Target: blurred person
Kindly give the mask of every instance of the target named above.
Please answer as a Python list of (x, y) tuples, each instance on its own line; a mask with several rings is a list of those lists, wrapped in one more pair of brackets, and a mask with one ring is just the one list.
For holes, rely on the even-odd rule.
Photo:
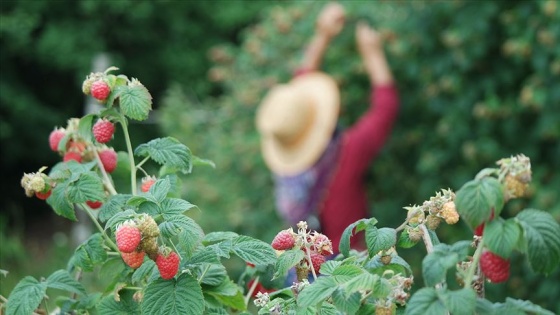
[[(345, 21), (345, 10), (339, 3), (328, 3), (319, 14), (316, 23), (316, 30), (307, 47), (301, 64), (290, 82), (273, 87), (264, 98), (257, 111), (256, 124), (261, 137), (261, 148), (264, 160), (274, 177), (277, 210), (284, 219), (293, 226), (300, 221), (307, 221), (309, 228), (325, 234), (332, 242), (335, 255), (339, 252), (338, 248), (342, 233), (352, 223), (368, 216), (368, 205), (364, 176), (370, 163), (380, 151), (389, 135), (397, 115), (399, 103), (398, 96), (391, 71), (385, 57), (382, 40), (378, 32), (363, 22), (357, 24), (355, 32), (357, 47), (372, 87), (369, 107), (355, 124), (343, 130), (337, 126), (340, 104), (340, 96), (336, 82), (328, 75), (319, 70), (323, 56), (331, 40), (342, 31)], [(360, 250), (365, 249), (362, 235), (352, 238), (352, 247)]]

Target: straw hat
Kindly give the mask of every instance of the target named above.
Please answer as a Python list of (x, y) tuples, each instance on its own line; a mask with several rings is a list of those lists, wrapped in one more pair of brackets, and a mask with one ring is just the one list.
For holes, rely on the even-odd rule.
[(261, 135), (261, 148), (265, 162), (272, 171), (279, 175), (294, 175), (300, 173), (314, 164), (326, 148), (336, 127), (340, 104), (338, 87), (332, 77), (320, 72), (310, 72), (295, 78), (287, 84), (277, 85), (266, 95), (257, 111), (256, 122), (257, 128)]

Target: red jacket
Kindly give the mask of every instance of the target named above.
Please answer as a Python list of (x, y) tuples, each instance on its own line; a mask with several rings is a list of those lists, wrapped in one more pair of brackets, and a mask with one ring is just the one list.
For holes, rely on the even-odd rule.
[[(343, 231), (351, 224), (361, 219), (369, 217), (364, 175), (371, 162), (381, 150), (391, 131), (398, 112), (399, 102), (397, 91), (393, 85), (374, 87), (372, 92), (370, 108), (354, 125), (343, 131), (341, 149), (338, 163), (324, 194), (323, 200), (318, 210), (322, 233), (328, 236), (332, 242), (335, 252), (338, 252), (338, 247)], [(353, 237), (352, 244), (361, 247), (357, 242)]]

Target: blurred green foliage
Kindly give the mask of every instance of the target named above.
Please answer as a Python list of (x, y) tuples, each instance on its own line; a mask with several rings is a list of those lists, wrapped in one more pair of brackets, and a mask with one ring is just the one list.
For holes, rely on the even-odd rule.
[[(239, 31), (256, 21), (262, 8), (272, 5), (267, 1), (255, 1), (249, 6), (243, 1), (139, 1), (129, 0), (107, 1), (39, 0), (27, 1), (1, 0), (0, 5), (0, 143), (0, 165), (3, 178), (1, 182), (0, 269), (9, 271), (8, 278), (0, 277), (0, 295), (7, 296), (17, 281), (26, 274), (41, 277), (63, 267), (73, 250), (67, 246), (57, 246), (54, 234), (57, 230), (65, 235), (70, 229), (71, 222), (63, 219), (60, 225), (47, 224), (56, 216), (46, 203), (35, 198), (27, 198), (19, 183), (24, 172), (34, 172), (44, 165), (52, 166), (61, 158), (49, 149), (47, 138), (55, 126), (65, 126), (68, 118), (84, 115), (85, 98), (81, 90), (82, 82), (91, 71), (94, 57), (103, 52), (111, 58), (111, 64), (134, 77), (140, 78), (153, 95), (156, 109), (165, 89), (174, 82), (199, 95), (219, 95), (223, 88), (206, 80), (206, 74), (211, 63), (207, 57), (208, 48), (222, 42), (236, 43), (240, 41)], [(154, 138), (160, 133), (156, 125), (136, 124), (130, 126), (133, 146)], [(48, 256), (37, 265), (37, 252)], [(124, 143), (115, 142), (116, 150), (124, 150)], [(42, 228), (36, 231), (37, 224)]]
[[(389, 142), (370, 168), (367, 178), (371, 200), (371, 215), (377, 217), (381, 225), (396, 226), (405, 218), (404, 206), (422, 202), (442, 188), (457, 190), (480, 169), (493, 166), (498, 159), (521, 153), (531, 158), (534, 171), (530, 196), (509, 204), (504, 213), (508, 218), (527, 206), (549, 211), (560, 221), (560, 144), (560, 3), (552, 1), (417, 1), (379, 2), (349, 1), (343, 3), (348, 12), (348, 22), (342, 34), (335, 39), (325, 57), (323, 69), (335, 77), (342, 91), (342, 124), (347, 126), (354, 122), (367, 107), (370, 88), (355, 46), (354, 24), (362, 18), (381, 31), (386, 42), (386, 50), (401, 96), (401, 112)], [(313, 32), (314, 19), (325, 2), (298, 2), (271, 7), (259, 23), (245, 30), (241, 45), (225, 44), (214, 47), (209, 53), (214, 63), (208, 78), (222, 86), (225, 93), (217, 97), (202, 96), (180, 85), (170, 87), (162, 105), (161, 122), (164, 131), (187, 143), (197, 155), (213, 160), (217, 166), (215, 170), (197, 172), (185, 182), (185, 193), (203, 210), (198, 222), (207, 230), (238, 230), (269, 242), (283, 225), (274, 210), (272, 181), (260, 155), (259, 138), (254, 126), (255, 109), (266, 91), (276, 83), (288, 81), (298, 64), (304, 47)], [(526, 264), (520, 263), (513, 266), (513, 280), (506, 285), (488, 285), (489, 299), (503, 300), (505, 296), (531, 300), (560, 313), (560, 304), (555, 298), (559, 292), (558, 271), (545, 280), (528, 272)], [(438, 230), (441, 240), (449, 243), (472, 235), (465, 225)], [(422, 249), (402, 254), (417, 266), (424, 254)]]

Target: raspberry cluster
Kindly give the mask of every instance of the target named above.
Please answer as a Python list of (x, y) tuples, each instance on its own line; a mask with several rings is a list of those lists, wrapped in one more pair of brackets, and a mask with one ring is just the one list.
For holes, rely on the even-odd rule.
[(296, 272), (299, 280), (306, 279), (309, 273), (318, 274), (321, 266), (326, 260), (326, 256), (333, 254), (332, 242), (323, 234), (313, 231), (311, 232), (307, 231), (307, 223), (302, 221), (303, 222), (298, 223), (298, 231), (296, 234), (292, 228), (280, 231), (275, 237), (271, 243), (271, 245), (275, 250), (280, 251), (288, 250), (296, 248), (300, 248), (305, 253), (305, 257), (296, 265)]
[(159, 247), (157, 239), (160, 234), (159, 228), (156, 222), (150, 215), (144, 214), (140, 214), (135, 219), (126, 221), (117, 227), (115, 233), (116, 243), (122, 258), (125, 263), (132, 268), (136, 269), (141, 266), (146, 256), (155, 262), (162, 278), (167, 280), (174, 278), (179, 269), (180, 259), (177, 253), (173, 251), (168, 247), (164, 246)]

